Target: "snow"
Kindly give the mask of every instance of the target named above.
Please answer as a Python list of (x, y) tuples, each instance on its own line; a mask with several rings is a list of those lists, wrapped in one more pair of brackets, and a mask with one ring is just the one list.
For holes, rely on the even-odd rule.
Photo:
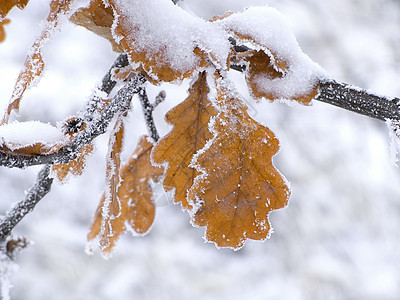
[(284, 76), (281, 78), (275, 78), (271, 80), (267, 75), (263, 74), (256, 76), (255, 82), (259, 89), (266, 94), (272, 94), (278, 97), (286, 99), (301, 95), (308, 94), (316, 84), (316, 80), (326, 78), (326, 73), (319, 65), (315, 63), (306, 55), (301, 50), (292, 31), (284, 17), (279, 11), (271, 7), (250, 7), (241, 13), (233, 14), (222, 20), (215, 22), (235, 35), (238, 44), (250, 44), (249, 48), (264, 51), (275, 59), (281, 62), (286, 62), (288, 70), (283, 70)]
[[(35, 242), (17, 256), (18, 271), (10, 273), (11, 299), (79, 299), (96, 300), (117, 299), (256, 299), (390, 299), (398, 299), (400, 292), (400, 210), (400, 172), (391, 165), (387, 129), (384, 123), (317, 102), (311, 107), (263, 103), (253, 104), (256, 119), (269, 127), (280, 139), (281, 151), (275, 158), (276, 167), (291, 181), (292, 194), (289, 206), (270, 215), (275, 233), (264, 243), (249, 242), (238, 252), (216, 248), (211, 244), (202, 243), (203, 230), (189, 226), (189, 216), (169, 200), (159, 204), (155, 222), (150, 233), (142, 238), (133, 238), (128, 234), (121, 238), (111, 259), (105, 261), (98, 252), (88, 257), (84, 252), (88, 228), (104, 187), (105, 161), (109, 137), (99, 137), (94, 154), (88, 160), (88, 167), (84, 174), (63, 186), (54, 184), (50, 193), (39, 203), (34, 212), (17, 226), (16, 232)], [(333, 78), (390, 96), (400, 96), (399, 78), (400, 10), (398, 1), (382, 0), (293, 1), (183, 0), (191, 9), (205, 18), (222, 13), (227, 9), (242, 11), (247, 4), (267, 4), (280, 10), (290, 22), (303, 51), (331, 74)], [(39, 85), (24, 96), (20, 120), (39, 120), (53, 124), (73, 114), (83, 107), (92, 89), (106, 71), (116, 55), (110, 52), (109, 42), (70, 24), (43, 48), (48, 68)], [(1, 106), (7, 104), (16, 78), (35, 35), (35, 24), (46, 15), (41, 1), (30, 1), (25, 11), (12, 10), (12, 23), (6, 27), (7, 39), (0, 46), (0, 83)], [(0, 168), (1, 212), (7, 211), (12, 203), (21, 199), (36, 177), (37, 167), (21, 170)], [(181, 86), (163, 84), (167, 97), (157, 108), (155, 119), (161, 136), (169, 131), (169, 125), (162, 122), (165, 112), (185, 98), (188, 81)], [(140, 103), (135, 100), (126, 128), (126, 156), (134, 149), (139, 136), (146, 133)], [(249, 97), (242, 73), (231, 73), (240, 93), (245, 97)], [(161, 89), (149, 85), (149, 99), (154, 99)]]
[[(126, 40), (133, 40), (131, 47), (137, 51), (141, 52), (145, 52), (148, 59), (156, 53), (163, 53), (165, 61), (159, 61), (159, 64), (166, 64), (174, 70), (184, 73), (195, 69), (199, 64), (199, 57), (192, 51), (197, 47), (207, 53), (211, 53), (221, 68), (226, 70), (226, 62), (228, 58), (229, 48), (229, 43), (224, 32), (215, 25), (207, 22), (203, 19), (194, 16), (174, 4), (168, 0), (137, 0), (133, 6), (130, 2), (122, 0), (113, 0), (118, 15), (120, 11), (124, 11), (124, 15), (129, 16), (128, 22), (132, 33)], [(156, 78), (158, 74), (149, 74)], [(117, 39), (121, 38), (116, 36)]]
[(1, 143), (9, 149), (13, 150), (29, 146), (36, 144), (42, 144), (51, 147), (57, 144), (61, 144), (64, 140), (64, 136), (60, 129), (51, 125), (47, 123), (43, 123), (38, 121), (34, 121), (20, 122), (17, 121), (12, 123), (0, 126), (0, 139)]

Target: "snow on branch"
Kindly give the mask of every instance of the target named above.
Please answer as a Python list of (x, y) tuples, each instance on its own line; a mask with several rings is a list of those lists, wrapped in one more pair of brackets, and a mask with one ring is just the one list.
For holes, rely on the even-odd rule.
[(120, 111), (124, 111), (128, 109), (133, 95), (139, 92), (143, 83), (145, 82), (145, 78), (140, 73), (135, 78), (122, 87), (100, 114), (94, 112), (90, 119), (85, 130), (77, 134), (75, 138), (68, 144), (60, 148), (59, 151), (50, 154), (34, 155), (36, 156), (7, 153), (3, 151), (0, 151), (0, 165), (12, 168), (15, 167), (20, 168), (24, 168), (28, 166), (44, 164), (55, 164), (66, 163), (75, 158), (82, 147), (88, 144), (98, 136), (104, 133), (116, 113)]
[(344, 109), (348, 110), (370, 117), (385, 121), (389, 119), (392, 120), (400, 120), (400, 98), (391, 98), (380, 96), (357, 87), (338, 82), (331, 80), (333, 81), (328, 81), (320, 82), (320, 90), (319, 95), (314, 99), (316, 100), (337, 106)]

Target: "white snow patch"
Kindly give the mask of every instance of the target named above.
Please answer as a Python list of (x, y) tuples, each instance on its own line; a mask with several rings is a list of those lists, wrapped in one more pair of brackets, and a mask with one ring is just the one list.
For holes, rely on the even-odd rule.
[[(267, 94), (271, 94), (278, 95), (278, 98), (285, 98), (289, 99), (296, 96), (309, 93), (316, 83), (317, 79), (328, 77), (320, 66), (312, 61), (308, 56), (303, 53), (297, 42), (295, 37), (283, 15), (275, 9), (267, 6), (264, 7), (251, 7), (241, 13), (234, 14), (216, 23), (226, 30), (230, 31), (234, 35), (238, 43), (249, 45), (252, 49), (261, 50), (273, 57), (270, 58), (286, 62), (288, 70), (284, 71), (284, 76), (280, 78), (271, 79), (265, 74), (256, 75), (255, 82), (260, 90)], [(246, 37), (246, 39), (241, 40), (241, 37)], [(252, 41), (247, 40), (251, 37)]]
[(221, 68), (226, 69), (226, 64), (230, 47), (226, 33), (217, 26), (191, 14), (167, 0), (137, 0), (134, 5), (129, 2), (121, 0), (114, 0), (115, 7), (124, 12), (120, 17), (121, 23), (123, 18), (130, 18), (126, 21), (130, 24), (132, 35), (126, 38), (133, 41), (132, 47), (138, 51), (146, 52), (150, 57), (156, 53), (163, 53), (165, 62), (158, 62), (167, 64), (173, 69), (182, 72), (187, 72), (199, 66), (199, 57), (192, 51), (197, 47), (207, 53), (214, 58), (213, 62), (218, 63)]
[(60, 129), (51, 125), (47, 123), (43, 123), (38, 121), (34, 121), (20, 122), (17, 121), (12, 123), (0, 126), (0, 136), (1, 144), (5, 146), (11, 150), (15, 150), (21, 148), (31, 146), (40, 143), (46, 146), (51, 147), (57, 144), (61, 144), (64, 140), (64, 136)]

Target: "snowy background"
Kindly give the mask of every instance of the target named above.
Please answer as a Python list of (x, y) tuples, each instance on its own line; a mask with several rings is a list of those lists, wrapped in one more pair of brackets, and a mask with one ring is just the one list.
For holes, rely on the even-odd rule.
[[(157, 214), (154, 226), (147, 236), (139, 238), (127, 234), (120, 241), (112, 258), (105, 261), (98, 252), (91, 256), (84, 253), (87, 230), (103, 189), (107, 137), (98, 137), (95, 154), (89, 159), (86, 173), (63, 186), (54, 184), (51, 192), (15, 230), (15, 234), (25, 236), (34, 243), (19, 254), (16, 261), (18, 268), (11, 273), (11, 299), (31, 300), (41, 299), (280, 299), (400, 299), (400, 170), (392, 165), (389, 150), (389, 135), (385, 124), (323, 103), (316, 103), (311, 107), (293, 106), (277, 103), (251, 103), (252, 115), (273, 130), (281, 140), (281, 151), (275, 158), (275, 164), (291, 183), (292, 195), (288, 208), (272, 213), (270, 217), (274, 230), (272, 237), (264, 243), (249, 241), (241, 251), (219, 250), (202, 240), (203, 229), (190, 227), (188, 215), (161, 194), (157, 202)], [(286, 16), (296, 35), (302, 49), (336, 79), (390, 96), (400, 96), (400, 0), (342, 0), (328, 1), (308, 0), (244, 1), (184, 0), (191, 10), (205, 18), (230, 10), (239, 11), (250, 5), (269, 5), (278, 9)], [(65, 24), (44, 49), (48, 69), (38, 86), (28, 91), (23, 100), (20, 120), (39, 120), (53, 124), (72, 115), (84, 105), (96, 85), (116, 57), (107, 41), (71, 24)], [(6, 105), (28, 49), (39, 31), (39, 22), (47, 16), (47, 7), (42, 2), (31, 0), (25, 11), (13, 10), (9, 15), (13, 21), (6, 29), (8, 35), (6, 41), (0, 44), (0, 109)], [(0, 208), (3, 213), (15, 202), (23, 198), (25, 192), (34, 182), (38, 168), (19, 170), (0, 168)], [(157, 109), (156, 121), (162, 134), (170, 130), (163, 120), (163, 114), (186, 96), (187, 82), (180, 86), (165, 86), (168, 100)], [(125, 146), (125, 158), (132, 151), (139, 136), (146, 133), (139, 103), (135, 101), (131, 112), (128, 136)], [(240, 74), (233, 74), (244, 97), (246, 93)], [(153, 88), (149, 93), (154, 96), (160, 88)]]

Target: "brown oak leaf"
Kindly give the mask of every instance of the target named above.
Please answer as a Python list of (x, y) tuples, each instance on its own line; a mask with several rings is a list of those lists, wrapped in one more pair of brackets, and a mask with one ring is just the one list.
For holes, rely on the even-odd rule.
[[(103, 194), (100, 204), (97, 209), (88, 235), (88, 240), (91, 241), (99, 237), (103, 255), (109, 255), (118, 239), (127, 229), (131, 229), (138, 234), (144, 234), (148, 232), (154, 220), (155, 214), (155, 206), (153, 200), (153, 194), (150, 180), (157, 182), (163, 174), (162, 168), (152, 166), (150, 160), (150, 155), (153, 145), (148, 141), (146, 135), (140, 139), (136, 149), (127, 163), (120, 170), (121, 182), (117, 192), (119, 198), (121, 202), (121, 215), (117, 218), (103, 217), (102, 210), (105, 198)], [(102, 223), (106, 223), (107, 227), (102, 230)]]
[[(233, 43), (231, 50), (231, 63), (244, 66), (245, 77), (251, 96), (256, 99), (266, 98), (270, 100), (283, 99), (293, 100), (307, 106), (317, 94), (319, 89), (318, 83), (319, 71), (308, 69), (310, 64), (306, 55), (302, 52), (290, 30), (275, 10), (267, 7), (259, 8), (252, 7), (240, 13), (228, 14), (218, 18), (214, 18), (213, 21), (223, 27), (231, 36)], [(278, 36), (279, 32), (285, 32), (282, 39)], [(274, 26), (279, 26), (280, 31), (271, 29)], [(302, 68), (307, 71), (302, 73)], [(268, 19), (274, 19), (270, 23)]]
[(273, 133), (267, 128), (250, 118), (243, 103), (224, 86), (223, 81), (219, 80), (218, 87), (218, 102), (221, 107), (222, 112), (216, 117), (213, 125), (214, 137), (194, 160), (193, 165), (203, 174), (196, 178), (194, 185), (189, 192), (188, 197), (194, 204), (192, 224), (199, 226), (206, 226), (205, 238), (220, 247), (231, 247), (235, 249), (242, 247), (247, 239), (264, 240), (270, 235), (271, 227), (268, 218), (269, 213), (273, 210), (282, 208), (287, 205), (290, 192), (285, 180), (275, 168), (272, 162), (272, 158), (279, 149), (279, 142)]
[(155, 163), (160, 164), (167, 162), (168, 164), (163, 184), (166, 191), (175, 190), (175, 203), (181, 203), (182, 207), (186, 209), (191, 208), (186, 198), (187, 190), (192, 186), (194, 178), (199, 174), (197, 171), (189, 166), (193, 156), (199, 150), (203, 148), (207, 140), (211, 139), (213, 135), (209, 131), (208, 126), (210, 118), (217, 115), (217, 111), (208, 98), (209, 92), (206, 73), (201, 73), (192, 85), (189, 90), (189, 95), (186, 100), (171, 110), (166, 115), (166, 120), (174, 126), (170, 133), (160, 140), (154, 148), (152, 155)]
[[(58, 164), (52, 166), (52, 172), (55, 178), (57, 178), (60, 183), (66, 183), (69, 176), (71, 174), (75, 176), (80, 176), (83, 172), (86, 165), (86, 160), (88, 156), (93, 152), (94, 147), (92, 143), (89, 143), (81, 148), (76, 158), (72, 160), (65, 164)], [(70, 118), (64, 122), (64, 129), (65, 133), (68, 137), (68, 143), (80, 132), (86, 129), (86, 125), (81, 119), (73, 117), (74, 118)]]
[(42, 73), (44, 69), (44, 62), (42, 54), (42, 48), (44, 44), (59, 25), (61, 17), (70, 11), (71, 5), (74, 0), (52, 0), (50, 4), (50, 11), (46, 21), (45, 26), (43, 26), (43, 30), (32, 46), (24, 63), (24, 67), (19, 76), (15, 85), (14, 90), (4, 116), (1, 123), (3, 124), (7, 123), (10, 115), (13, 110), (18, 111), (22, 97), (26, 89), (34, 84)]
[[(135, 4), (129, 7), (121, 1), (115, 0), (110, 0), (109, 2), (114, 11), (115, 15), (118, 16), (115, 28), (115, 35), (120, 38), (120, 44), (129, 57), (131, 64), (135, 66), (137, 71), (142, 72), (151, 83), (156, 84), (163, 82), (172, 82), (181, 80), (189, 77), (198, 69), (208, 65), (204, 51), (197, 47), (192, 39), (186, 41), (179, 46), (175, 45), (179, 37), (180, 40), (187, 30), (185, 23), (179, 25), (178, 21), (187, 21), (190, 16), (186, 15), (181, 18), (176, 17), (176, 24), (173, 30), (165, 31), (166, 34), (160, 34), (153, 31), (158, 28), (163, 29), (162, 25), (158, 26), (149, 26), (149, 20), (159, 19), (158, 22), (165, 17), (165, 12), (161, 9), (149, 11), (149, 7), (143, 4), (146, 11), (136, 12)], [(168, 11), (175, 11), (176, 14), (187, 14), (184, 10), (172, 3), (166, 2), (162, 5), (169, 5)], [(189, 47), (186, 45), (193, 45), (190, 51), (185, 52), (181, 59), (176, 61), (176, 50)], [(172, 37), (164, 38), (167, 33), (172, 34), (176, 37), (173, 43)], [(138, 20), (138, 16), (143, 16), (150, 19)], [(182, 64), (179, 60), (186, 59), (188, 63)], [(148, 16), (150, 13), (159, 15), (154, 15)]]
[(113, 12), (110, 6), (105, 7), (103, 0), (91, 0), (88, 7), (78, 9), (70, 18), (70, 21), (78, 25), (82, 26), (100, 36), (110, 41), (112, 45), (113, 50), (117, 52), (123, 52), (122, 47), (117, 43), (115, 41), (112, 35), (111, 28), (114, 21), (114, 17)]

